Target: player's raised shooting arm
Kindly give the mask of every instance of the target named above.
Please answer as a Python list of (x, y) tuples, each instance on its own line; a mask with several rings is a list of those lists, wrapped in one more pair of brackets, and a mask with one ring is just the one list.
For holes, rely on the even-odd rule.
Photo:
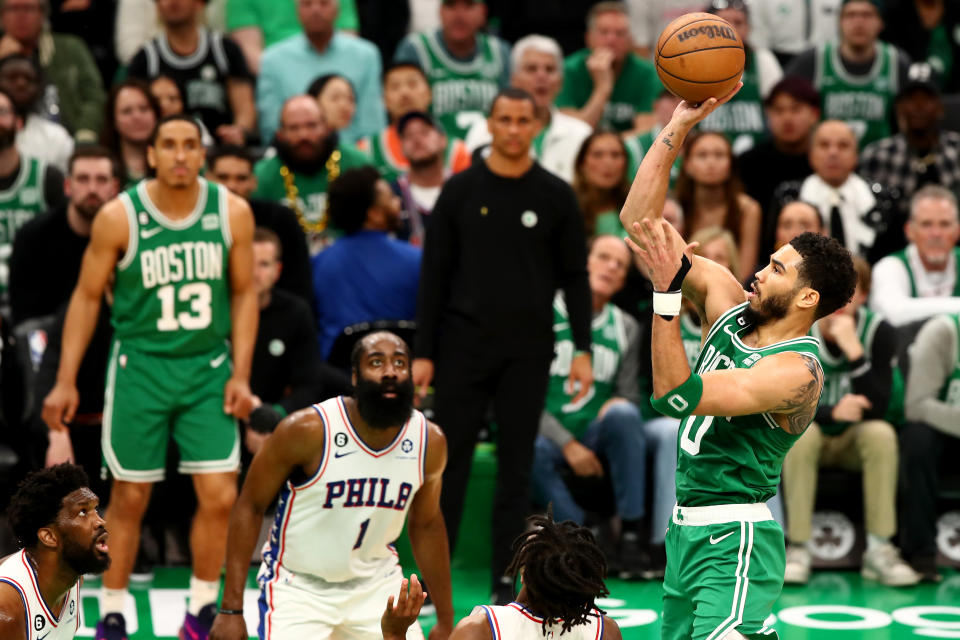
[(84, 255), (77, 283), (70, 300), (63, 328), (61, 357), (57, 377), (58, 381), (74, 386), (78, 369), (96, 326), (102, 298), (121, 254), (127, 249), (129, 229), (126, 211), (120, 200), (114, 199), (104, 205), (93, 221), (89, 243)]
[(0, 638), (12, 640), (28, 640), (23, 600), (18, 591), (13, 586), (0, 581)]
[(250, 561), (260, 531), (262, 516), (284, 483), (296, 469), (303, 469), (306, 474), (321, 460), (324, 444), (324, 432), (322, 420), (313, 408), (308, 408), (295, 412), (281, 421), (253, 459), (239, 496), (231, 513), (227, 539), (227, 557), (222, 608), (237, 610), (243, 609), (243, 593)]
[(437, 425), (428, 422), (428, 438), (426, 454), (424, 482), (413, 498), (408, 517), (408, 533), (415, 560), (432, 601), (436, 606), (438, 625), (444, 625), (448, 632), (454, 627), (450, 570), (449, 549), (445, 524), (440, 507), (440, 496), (442, 484), (442, 475), (447, 463), (447, 446), (444, 434)]
[(816, 411), (823, 383), (823, 374), (818, 362), (811, 355), (794, 352), (786, 352), (762, 358), (753, 368), (718, 370), (702, 374), (703, 390), (699, 402), (693, 411), (694, 415), (735, 416), (768, 413), (772, 414), (782, 429), (794, 435), (802, 434), (813, 418)]

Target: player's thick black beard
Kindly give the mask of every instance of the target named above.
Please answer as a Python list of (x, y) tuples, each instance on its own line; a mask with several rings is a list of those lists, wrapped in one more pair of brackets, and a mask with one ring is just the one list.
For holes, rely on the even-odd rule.
[(4, 128), (0, 127), (0, 150), (5, 150), (9, 148), (14, 144), (16, 133), (15, 129), (11, 128)]
[[(409, 418), (413, 408), (414, 386), (411, 378), (401, 382), (386, 380), (380, 383), (368, 380), (359, 375), (354, 395), (360, 415), (371, 428), (383, 430), (403, 425)], [(392, 392), (396, 394), (396, 398), (387, 398), (382, 395), (386, 392)]]
[(789, 310), (790, 301), (793, 296), (793, 292), (776, 295), (770, 295), (759, 301), (756, 308), (749, 304), (743, 309), (742, 316), (747, 325), (756, 328), (762, 327), (771, 322), (782, 318), (786, 316)]
[(107, 555), (101, 555), (94, 549), (95, 541), (89, 546), (84, 546), (68, 538), (64, 538), (63, 553), (63, 560), (74, 572), (80, 575), (89, 574), (102, 574), (110, 565), (112, 559)]

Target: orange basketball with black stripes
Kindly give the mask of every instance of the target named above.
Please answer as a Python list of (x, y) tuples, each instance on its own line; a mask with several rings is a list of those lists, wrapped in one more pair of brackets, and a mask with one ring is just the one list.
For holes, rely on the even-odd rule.
[(690, 103), (699, 103), (711, 97), (723, 97), (739, 82), (745, 63), (744, 45), (736, 31), (727, 21), (708, 13), (698, 12), (684, 15), (671, 22), (660, 35), (655, 52), (655, 62), (658, 74), (665, 87), (676, 95)]

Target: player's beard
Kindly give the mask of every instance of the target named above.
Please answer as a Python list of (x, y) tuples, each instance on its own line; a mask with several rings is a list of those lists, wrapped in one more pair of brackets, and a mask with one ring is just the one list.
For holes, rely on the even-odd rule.
[(101, 207), (103, 206), (103, 200), (98, 197), (88, 197), (81, 201), (74, 204), (74, 207), (81, 217), (88, 221), (92, 221)]
[[(391, 379), (385, 380), (379, 383), (365, 378), (358, 373), (358, 379), (355, 389), (355, 397), (359, 413), (365, 422), (374, 429), (387, 429), (403, 425), (409, 418), (413, 408), (414, 386), (411, 377), (401, 382)], [(394, 393), (395, 397), (389, 398), (382, 395), (388, 392)]]
[(781, 319), (787, 315), (795, 292), (792, 291), (777, 295), (770, 294), (756, 300), (756, 305), (748, 303), (743, 312), (743, 318), (747, 325), (755, 328), (763, 326), (773, 321)]
[(13, 146), (15, 140), (16, 132), (14, 128), (0, 127), (0, 150), (5, 150)]
[(97, 541), (106, 530), (101, 528), (89, 545), (85, 546), (65, 536), (62, 554), (64, 562), (76, 573), (80, 575), (89, 574), (101, 574), (110, 566), (111, 560), (109, 555), (98, 552), (95, 547)]

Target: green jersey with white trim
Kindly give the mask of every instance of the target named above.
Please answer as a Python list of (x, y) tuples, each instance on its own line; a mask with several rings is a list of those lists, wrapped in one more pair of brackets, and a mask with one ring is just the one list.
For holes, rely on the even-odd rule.
[(954, 367), (950, 374), (946, 379), (939, 394), (939, 400), (951, 406), (960, 407), (960, 315), (949, 316), (951, 326), (956, 333), (954, 344), (958, 346), (954, 355)]
[(229, 223), (227, 192), (225, 188), (200, 178), (198, 200), (192, 213), (182, 220), (171, 220), (152, 204), (146, 189), (147, 180), (119, 195), (126, 210), (129, 229), (128, 249), (117, 266), (112, 319), (116, 338), (126, 346), (145, 352), (176, 356), (186, 356), (222, 347), (231, 330), (230, 301), (229, 256), (232, 239)]
[(623, 311), (609, 302), (592, 320), (591, 349), (592, 356), (593, 384), (587, 395), (575, 404), (571, 402), (573, 395), (566, 386), (576, 348), (563, 294), (559, 293), (555, 296), (553, 307), (554, 313), (555, 355), (550, 368), (550, 377), (545, 407), (564, 427), (578, 439), (582, 437), (590, 423), (595, 419), (604, 403), (614, 396), (621, 363), (628, 346)]
[(890, 136), (890, 120), (894, 99), (899, 87), (897, 50), (895, 46), (877, 41), (875, 62), (869, 73), (863, 76), (853, 76), (846, 71), (840, 58), (839, 47), (831, 42), (818, 46), (814, 84), (821, 94), (822, 108), (822, 119), (836, 119), (846, 121), (851, 127), (856, 135), (861, 149), (869, 143)]
[[(733, 417), (690, 415), (682, 420), (678, 433), (678, 460), (676, 478), (677, 503), (682, 506), (702, 506), (722, 504), (765, 502), (776, 494), (783, 460), (789, 449), (800, 436), (791, 434), (780, 427), (769, 413)], [(700, 375), (718, 369), (751, 368), (764, 357), (786, 352), (799, 352), (816, 358), (818, 354), (818, 341), (808, 335), (759, 348), (751, 348), (743, 343), (739, 335), (749, 330), (742, 314), (748, 303), (742, 303), (725, 312), (711, 327), (697, 361), (695, 372)]]
[(21, 155), (18, 173), (10, 187), (0, 192), (0, 298), (6, 293), (9, 280), (9, 268), (8, 263), (12, 253), (14, 238), (18, 230), (28, 222), (48, 210), (48, 205), (44, 196), (43, 180), (46, 172), (46, 164), (38, 159)]
[(481, 33), (477, 34), (476, 56), (468, 62), (455, 60), (445, 49), (439, 39), (439, 31), (413, 34), (409, 40), (413, 45), (431, 87), (433, 96), (431, 110), (441, 123), (449, 136), (463, 139), (476, 119), (485, 117), (491, 103), (500, 88), (501, 77), (509, 61), (503, 59), (498, 40), (494, 37)]

